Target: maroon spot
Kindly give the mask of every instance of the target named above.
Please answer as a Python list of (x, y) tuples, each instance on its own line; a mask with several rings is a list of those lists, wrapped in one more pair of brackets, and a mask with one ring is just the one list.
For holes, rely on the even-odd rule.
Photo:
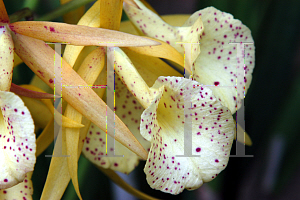
[(197, 149), (196, 147), (196, 152), (200, 152), (201, 150), (202, 149), (198, 147)]
[(55, 31), (54, 27), (50, 27), (50, 31), (52, 32), (56, 32)]
[(215, 83), (214, 81), (214, 85), (217, 86), (220, 84), (220, 83), (216, 81)]
[(8, 182), (8, 179), (4, 179), (4, 182)]
[(51, 79), (49, 79), (49, 83), (53, 83), (53, 80)]
[(217, 163), (220, 161), (217, 159), (214, 161)]
[(16, 112), (19, 110), (15, 109), (13, 110)]

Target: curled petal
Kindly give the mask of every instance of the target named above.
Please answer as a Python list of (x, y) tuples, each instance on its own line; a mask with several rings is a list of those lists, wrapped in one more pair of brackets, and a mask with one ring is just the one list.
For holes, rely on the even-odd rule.
[(0, 182), (0, 188), (3, 189), (11, 187), (24, 180), (25, 176), (27, 172), (33, 171), (34, 165), (36, 161), (35, 154), (36, 149), (34, 129), (34, 124), (29, 111), (24, 105), (22, 101), (18, 96), (13, 93), (9, 92), (0, 91), (0, 105), (1, 109), (0, 116)]
[(24, 181), (10, 188), (6, 189), (0, 189), (0, 199), (9, 199), (7, 200), (14, 199), (18, 199), (23, 200), (32, 199), (33, 189), (33, 185), (31, 180), (32, 172), (28, 172), (25, 176)]
[(8, 26), (0, 23), (0, 50), (1, 54), (0, 59), (0, 90), (5, 91), (9, 91), (11, 85), (12, 77), (12, 72), (14, 64), (13, 65), (14, 55), (14, 45)]
[[(185, 188), (190, 190), (198, 188), (205, 182), (213, 180), (226, 166), (229, 158), (234, 132), (234, 123), (230, 111), (220, 103), (209, 88), (197, 86), (198, 82), (187, 79), (175, 77), (160, 77), (152, 88), (158, 88), (164, 86), (164, 93), (155, 97), (151, 104), (143, 113), (141, 119), (141, 133), (147, 140), (151, 142), (151, 147), (146, 165), (144, 169), (148, 183), (152, 188), (173, 194), (177, 194), (183, 191)], [(191, 108), (187, 108), (191, 111), (192, 130), (184, 130), (185, 119), (190, 117), (184, 114), (184, 103), (186, 94), (191, 97)], [(184, 154), (184, 148), (188, 148), (184, 144), (184, 131), (190, 131), (191, 137), (191, 146), (192, 152), (184, 157), (178, 157)]]
[(108, 55), (114, 53), (114, 56), (116, 65), (115, 69), (117, 74), (121, 77), (121, 81), (125, 84), (130, 92), (134, 95), (144, 108), (147, 108), (150, 104), (159, 91), (159, 90), (150, 88), (137, 71), (135, 67), (133, 65), (131, 61), (126, 55), (120, 48), (110, 48), (108, 51)]
[[(232, 113), (235, 113), (236, 109), (240, 108), (242, 99), (244, 99), (244, 91), (246, 94), (251, 82), (255, 59), (254, 50), (253, 39), (251, 35), (251, 31), (240, 21), (236, 19), (230, 14), (222, 12), (212, 7), (209, 7), (194, 13), (187, 22), (187, 24), (191, 24), (196, 20), (198, 16), (201, 16), (204, 24), (205, 30), (200, 38), (201, 52), (194, 64), (193, 71), (193, 78), (204, 85), (221, 86), (219, 87), (211, 87), (215, 96), (221, 100), (222, 104), (230, 109)], [(239, 55), (237, 53), (237, 45), (241, 42), (245, 44), (243, 53)], [(236, 84), (238, 84), (238, 88), (234, 88)], [(243, 73), (239, 73), (241, 68)]]
[[(156, 14), (149, 9), (143, 4), (139, 1), (135, 0), (135, 2), (139, 7), (140, 9), (137, 8), (128, 4), (124, 4), (124, 9), (133, 24), (142, 32), (146, 35), (163, 41), (169, 44), (175, 48), (179, 52), (183, 55), (184, 53), (184, 43), (199, 43), (199, 37), (204, 29), (201, 17), (199, 17), (195, 20), (193, 24), (186, 24), (182, 27), (174, 27), (168, 24), (164, 21)], [(196, 59), (200, 52), (200, 48), (199, 44), (192, 44), (192, 63)]]
[(152, 40), (112, 30), (97, 28), (90, 27), (78, 25), (71, 25), (63, 23), (48, 22), (28, 21), (24, 21), (22, 22), (17, 22), (10, 24), (11, 30), (17, 33), (45, 41), (70, 43), (68, 44), (83, 46), (81, 45), (89, 46), (93, 45), (98, 46), (106, 46), (109, 44), (113, 43), (117, 46), (138, 46), (159, 45), (160, 43)]

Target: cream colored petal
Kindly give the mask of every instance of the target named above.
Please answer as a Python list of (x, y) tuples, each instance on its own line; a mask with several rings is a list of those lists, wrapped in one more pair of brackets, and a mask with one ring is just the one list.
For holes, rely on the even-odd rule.
[(9, 29), (6, 24), (4, 24), (0, 23), (0, 91), (9, 91), (11, 84), (12, 78), (12, 74), (14, 63), (13, 64), (14, 58), (14, 45)]
[[(226, 167), (229, 157), (234, 134), (234, 123), (230, 111), (219, 102), (210, 89), (206, 87), (196, 86), (198, 82), (180, 77), (160, 77), (152, 88), (158, 88), (164, 86), (165, 89), (163, 94), (159, 94), (147, 109), (143, 113), (141, 119), (141, 133), (147, 140), (151, 142), (151, 149), (144, 170), (148, 184), (153, 188), (167, 193), (176, 194), (182, 192), (185, 188), (191, 190), (200, 187), (204, 182), (208, 182), (212, 180)], [(185, 95), (191, 95), (191, 99), (192, 135), (192, 151), (190, 154), (200, 157), (177, 157), (184, 154), (184, 124), (186, 116), (184, 114), (184, 105)]]
[[(222, 104), (230, 109), (232, 113), (235, 113), (236, 109), (240, 108), (242, 99), (244, 98), (244, 91), (243, 86), (238, 87), (238, 93), (235, 87), (237, 80), (237, 76), (242, 76), (245, 83), (245, 94), (251, 82), (255, 59), (254, 45), (248, 44), (245, 45), (245, 57), (242, 56), (237, 58), (237, 44), (229, 44), (232, 43), (253, 43), (253, 39), (251, 35), (251, 31), (240, 21), (236, 19), (230, 14), (222, 12), (212, 7), (209, 7), (194, 13), (187, 22), (187, 25), (192, 23), (200, 15), (202, 18), (205, 29), (200, 39), (201, 47), (201, 53), (194, 64), (193, 72), (194, 74), (194, 79), (205, 85), (227, 86), (225, 87), (211, 87), (215, 96), (221, 100)], [(239, 68), (244, 68), (243, 73), (239, 73)], [(240, 85), (244, 83), (243, 82), (239, 82), (236, 84)]]
[(36, 161), (35, 153), (36, 149), (34, 129), (34, 125), (29, 111), (22, 101), (18, 96), (13, 93), (9, 92), (0, 91), (0, 105), (1, 109), (0, 116), (0, 182), (0, 188), (3, 189), (11, 187), (23, 181), (27, 172), (33, 171), (34, 166)]
[[(105, 153), (106, 155), (106, 133), (92, 123), (88, 132), (85, 143), (83, 149), (83, 153), (91, 162), (100, 167), (107, 168), (118, 171), (128, 174), (137, 166), (139, 158), (138, 156), (130, 151), (122, 145), (119, 142), (115, 141), (115, 149), (107, 149), (107, 151), (115, 151), (115, 155), (124, 155), (124, 157), (104, 157)], [(138, 140), (142, 145), (143, 147), (149, 151), (150, 147), (150, 143), (143, 138), (140, 134), (140, 117), (144, 109), (141, 105), (128, 90), (124, 84), (123, 85), (121, 81), (116, 74), (115, 85), (115, 89), (116, 91), (115, 96), (115, 106), (116, 114), (121, 118), (124, 123)]]
[(24, 181), (10, 188), (6, 189), (0, 189), (0, 199), (9, 200), (13, 199), (16, 200), (32, 200), (33, 190), (33, 185), (31, 180), (32, 172), (28, 172), (25, 176), (25, 177)]
[[(178, 42), (183, 43), (199, 43), (199, 37), (204, 29), (201, 17), (197, 18), (192, 25), (180, 27), (174, 27), (168, 24), (164, 21), (156, 14), (150, 10), (138, 0), (134, 0), (140, 8), (140, 9), (128, 4), (124, 4), (124, 9), (126, 13), (131, 21), (142, 33), (146, 35), (163, 41), (169, 44), (175, 48), (179, 52), (183, 55), (184, 53), (184, 44), (178, 44)], [(192, 63), (196, 59), (200, 52), (200, 48), (199, 44), (193, 44), (191, 48), (192, 48)]]

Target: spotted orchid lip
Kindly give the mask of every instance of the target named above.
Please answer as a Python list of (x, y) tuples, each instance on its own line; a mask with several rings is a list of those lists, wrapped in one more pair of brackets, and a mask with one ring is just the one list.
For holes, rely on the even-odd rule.
[[(151, 187), (168, 193), (177, 194), (183, 191), (183, 189), (199, 188), (203, 183), (211, 180), (224, 169), (227, 164), (234, 135), (234, 125), (231, 112), (221, 104), (208, 87), (198, 85), (199, 83), (195, 81), (181, 77), (159, 77), (151, 88), (149, 88), (124, 52), (120, 48), (115, 48), (114, 53), (116, 66), (118, 66), (116, 72), (120, 76), (122, 81), (133, 95), (146, 108), (141, 116), (140, 129), (141, 135), (152, 144), (144, 170), (146, 174), (148, 183)], [(191, 132), (193, 139), (193, 152), (202, 157), (198, 158), (174, 158), (178, 155), (183, 154), (183, 141), (185, 118), (185, 109), (184, 104), (186, 95), (191, 96), (191, 103), (192, 107), (188, 108), (191, 112), (192, 127)], [(174, 182), (164, 182), (167, 178), (174, 180), (180, 184), (174, 186)], [(184, 176), (184, 181), (180, 178)], [(108, 54), (114, 51), (110, 50)]]
[[(152, 188), (173, 194), (181, 193), (185, 189), (195, 189), (201, 186), (204, 182), (208, 182), (215, 178), (226, 166), (229, 158), (234, 132), (234, 122), (230, 111), (220, 103), (209, 88), (202, 86), (193, 87), (198, 84), (198, 82), (180, 77), (160, 77), (155, 83), (153, 87), (158, 88), (164, 85), (164, 92), (155, 97), (151, 104), (142, 114), (140, 127), (142, 136), (152, 143), (147, 162), (144, 169), (148, 183)], [(184, 148), (188, 148), (184, 143), (184, 135), (185, 131), (191, 132), (192, 138), (190, 141), (191, 151), (189, 155), (181, 157), (185, 153)], [(191, 96), (191, 108), (187, 108), (191, 111), (191, 116), (185, 115), (185, 109), (184, 104), (186, 95)], [(192, 121), (191, 130), (185, 130), (185, 124), (189, 119)]]

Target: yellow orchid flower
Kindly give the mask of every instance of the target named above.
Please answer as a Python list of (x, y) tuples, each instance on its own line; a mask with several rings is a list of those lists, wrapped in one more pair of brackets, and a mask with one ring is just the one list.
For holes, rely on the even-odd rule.
[[(77, 194), (81, 200), (77, 177), (77, 162), (81, 153), (114, 181), (129, 192), (142, 199), (153, 199), (131, 188), (116, 175), (113, 170), (128, 174), (134, 169), (140, 159), (147, 159), (144, 170), (150, 187), (175, 195), (186, 189), (190, 190), (198, 188), (205, 182), (211, 181), (226, 167), (234, 135), (235, 125), (232, 115), (240, 105), (244, 91), (239, 91), (237, 96), (235, 88), (227, 89), (208, 86), (213, 85), (223, 86), (232, 85), (238, 74), (234, 72), (236, 65), (236, 50), (233, 45), (226, 46), (221, 42), (241, 42), (235, 38), (248, 38), (247, 42), (253, 42), (249, 29), (229, 14), (220, 12), (214, 8), (208, 8), (197, 12), (190, 17), (184, 16), (177, 17), (176, 24), (172, 24), (177, 16), (163, 17), (164, 21), (138, 1), (125, 0), (124, 9), (137, 29), (127, 22), (121, 24), (120, 30), (134, 35), (143, 34), (151, 37), (153, 41), (118, 32), (121, 19), (122, 1), (97, 1), (81, 19), (77, 25), (49, 22), (18, 22), (8, 25), (9, 21), (2, 20), (11, 34), (16, 51), (22, 60), (50, 87), (54, 89), (53, 50), (42, 41), (68, 42), (62, 61), (63, 85), (106, 85), (106, 71), (104, 67), (104, 56), (114, 55), (115, 61), (116, 126), (115, 149), (107, 149), (125, 157), (104, 157), (106, 150), (105, 116), (106, 106), (101, 98), (105, 91), (96, 92), (89, 88), (63, 88), (63, 96), (67, 103), (64, 118), (78, 125), (82, 123), (85, 127), (80, 129), (73, 124), (63, 129), (63, 154), (72, 155), (67, 159), (53, 157), (41, 199), (60, 199), (71, 179)], [(24, 181), (16, 186), (0, 190), (0, 198), (18, 197), (12, 195), (17, 192), (21, 194), (20, 199), (32, 195), (31, 174), (24, 172), (18, 182)], [(37, 147), (36, 156), (40, 155), (53, 141), (53, 118), (50, 112), (49, 119), (38, 123), (44, 130), (37, 140), (33, 142)], [(184, 43), (192, 43), (191, 61), (187, 70), (193, 75), (193, 80), (185, 78), (170, 66), (156, 57), (165, 58), (183, 67)], [(192, 135), (191, 152), (195, 157), (181, 157), (185, 152), (184, 133), (185, 121), (191, 119)], [(254, 47), (250, 45), (245, 47), (249, 55), (245, 56), (248, 64), (246, 70), (246, 91), (250, 85), (252, 72), (254, 65)], [(86, 54), (84, 46), (99, 45), (100, 40), (104, 46), (110, 42), (123, 42), (122, 48), (94, 49)], [(186, 95), (190, 96), (192, 108), (189, 117), (184, 112)], [(40, 104), (40, 109), (50, 107), (53, 112), (53, 105), (43, 101), (46, 105)], [(233, 30), (225, 27), (226, 20), (233, 26), (239, 28)], [(29, 99), (29, 110), (35, 110), (33, 101)], [(2, 1), (0, 16), (3, 18), (5, 9)], [(40, 114), (32, 112), (34, 119)], [(106, 29), (97, 29), (91, 27), (100, 27)], [(11, 81), (7, 75), (7, 82)], [(18, 104), (24, 103), (20, 99)], [(60, 0), (62, 4), (67, 1)], [(243, 37), (239, 36), (243, 31)]]
[[(200, 38), (195, 37), (200, 44), (201, 49), (201, 53), (192, 53), (193, 73), (193, 78), (203, 85), (228, 86), (234, 86), (229, 88), (217, 87), (212, 88), (215, 96), (221, 100), (222, 104), (230, 109), (233, 114), (241, 105), (241, 101), (244, 97), (244, 92), (246, 93), (250, 85), (255, 61), (254, 50), (254, 46), (249, 44), (245, 45), (244, 51), (247, 52), (244, 57), (237, 57), (237, 52), (236, 43), (253, 43), (253, 39), (250, 30), (238, 20), (233, 18), (231, 14), (225, 13), (218, 10), (216, 8), (210, 7), (197, 11), (188, 18), (182, 27), (175, 27), (168, 24), (155, 13), (150, 10), (139, 1), (135, 0), (139, 8), (125, 4), (124, 9), (135, 27), (142, 31), (145, 35), (162, 40), (167, 42), (172, 41), (170, 45), (177, 49), (180, 46), (176, 42), (186, 41), (193, 44), (196, 41), (190, 39), (191, 33), (182, 33), (181, 29), (189, 26), (193, 27), (199, 20), (202, 22), (199, 30)], [(236, 91), (235, 82), (237, 76), (244, 76), (245, 87)], [(245, 59), (245, 74), (237, 74), (237, 61), (241, 62)], [(187, 40), (176, 41), (177, 37), (187, 38)], [(230, 43), (235, 43), (235, 45), (230, 45)], [(184, 51), (179, 51), (182, 55)]]
[[(3, 1), (0, 2), (1, 53), (1, 83), (0, 105), (1, 107), (1, 165), (0, 189), (5, 189), (13, 187), (17, 191), (19, 187), (14, 185), (23, 181), (27, 172), (32, 171), (35, 163), (35, 148), (34, 125), (30, 113), (20, 98), (9, 91), (11, 86), (14, 50), (25, 63), (45, 82), (51, 87), (54, 88), (54, 70), (52, 61), (53, 59), (54, 51), (45, 43), (42, 40), (54, 42), (66, 42), (75, 45), (93, 45), (104, 46), (111, 42), (115, 42), (119, 46), (132, 46), (157, 45), (160, 43), (146, 39), (115, 31), (107, 30), (103, 29), (49, 22), (20, 22), (10, 23)], [(96, 124), (100, 127), (105, 130), (105, 124), (103, 119), (105, 115), (106, 109), (105, 103), (91, 90), (75, 90), (70, 91), (62, 90), (66, 100), (83, 113)], [(122, 143), (142, 157), (146, 158), (146, 152), (122, 122), (122, 120), (116, 121), (119, 130), (116, 131), (116, 139)], [(70, 77), (64, 77), (66, 81), (63, 85), (87, 85), (84, 80), (63, 61), (62, 72)], [(78, 94), (84, 98), (76, 102)], [(3, 190), (0, 195), (8, 195), (7, 191)], [(90, 102), (92, 106), (88, 108), (86, 102)], [(76, 127), (74, 124), (69, 127)]]

